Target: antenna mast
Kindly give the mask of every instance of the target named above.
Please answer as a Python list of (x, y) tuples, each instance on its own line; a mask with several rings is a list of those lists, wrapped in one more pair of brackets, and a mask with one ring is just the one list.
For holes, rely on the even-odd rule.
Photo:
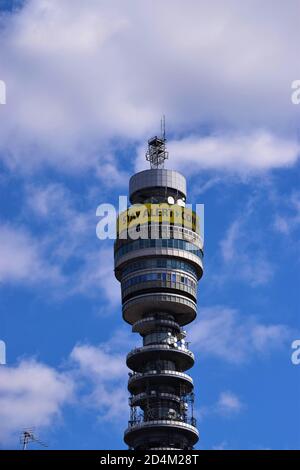
[(146, 153), (146, 160), (150, 162), (151, 169), (155, 169), (164, 168), (164, 162), (168, 157), (168, 153), (166, 150), (166, 146), (165, 123), (165, 116), (163, 116), (161, 120), (161, 136), (159, 137), (156, 136), (148, 140), (148, 149)]
[(33, 432), (33, 429), (25, 429), (21, 434), (20, 438), (20, 442), (22, 446), (22, 450), (27, 450), (28, 444), (31, 442), (35, 442), (44, 447), (48, 447), (47, 445), (36, 437)]

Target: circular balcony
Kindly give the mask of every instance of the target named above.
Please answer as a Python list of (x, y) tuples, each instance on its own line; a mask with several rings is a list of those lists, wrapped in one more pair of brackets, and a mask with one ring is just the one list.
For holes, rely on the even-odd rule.
[(168, 259), (176, 259), (184, 261), (190, 263), (194, 268), (197, 274), (198, 280), (202, 277), (203, 271), (203, 263), (202, 259), (201, 250), (189, 251), (184, 249), (168, 247), (146, 247), (130, 251), (126, 253), (121, 253), (115, 254), (115, 273), (116, 277), (120, 282), (121, 278), (123, 269), (127, 269), (126, 268), (128, 264), (140, 259), (148, 259), (160, 257), (165, 257)]
[(141, 442), (144, 440), (149, 443), (149, 436), (153, 439), (157, 438), (159, 440), (163, 441), (167, 434), (170, 438), (173, 433), (174, 435), (174, 440), (183, 438), (184, 437), (189, 444), (189, 446), (195, 445), (199, 439), (199, 433), (197, 429), (194, 425), (182, 421), (172, 420), (163, 420), (144, 421), (130, 425), (126, 430), (124, 434), (124, 440), (127, 445), (136, 447), (137, 441)]
[(146, 405), (144, 404), (154, 401), (160, 401), (167, 400), (168, 402), (172, 401), (178, 404), (180, 403), (181, 399), (179, 395), (177, 395), (169, 393), (158, 392), (154, 390), (153, 390), (148, 393), (141, 393), (137, 395), (132, 396), (130, 399), (130, 406), (139, 406), (142, 408)]
[(197, 312), (196, 303), (187, 297), (166, 292), (158, 293), (152, 293), (135, 296), (134, 298), (130, 299), (123, 303), (123, 317), (126, 322), (132, 325), (147, 315), (151, 314), (154, 311), (163, 311), (172, 315), (180, 326), (188, 324), (195, 319)]
[[(175, 321), (163, 318), (157, 318), (157, 316), (150, 316), (139, 320), (133, 324), (132, 328), (132, 332), (136, 332), (142, 334), (140, 335), (145, 335), (155, 330), (155, 328), (160, 327), (169, 328), (178, 333), (181, 331), (180, 326)], [(160, 314), (167, 316), (165, 313)]]
[[(196, 302), (197, 300), (197, 286), (196, 282), (190, 285), (185, 284), (180, 282), (165, 281), (159, 280), (148, 280), (150, 281), (141, 282), (130, 285), (126, 288), (122, 287), (122, 298), (123, 302), (135, 296), (136, 294), (150, 292), (168, 292), (186, 296)], [(153, 273), (153, 278), (155, 274), (158, 275), (158, 273)], [(187, 277), (182, 276), (183, 280)], [(151, 274), (148, 275), (151, 276)]]
[(162, 257), (158, 256), (158, 257), (138, 259), (133, 261), (129, 263), (122, 269), (122, 273), (121, 280), (125, 280), (129, 276), (137, 272), (141, 272), (142, 271), (146, 272), (150, 271), (161, 270), (165, 271), (167, 270), (181, 272), (184, 274), (188, 274), (192, 275), (195, 280), (197, 280), (197, 271), (189, 261), (184, 260), (180, 260), (176, 258), (172, 258)]
[(193, 379), (189, 375), (182, 372), (175, 371), (171, 370), (152, 370), (142, 373), (135, 373), (130, 375), (128, 382), (128, 389), (130, 393), (134, 395), (144, 393), (147, 386), (153, 387), (162, 386), (170, 387), (182, 394), (183, 393), (191, 393), (193, 389)]
[(176, 370), (182, 372), (187, 370), (191, 368), (194, 364), (194, 354), (190, 351), (181, 347), (173, 347), (168, 345), (158, 344), (157, 344), (136, 348), (130, 352), (127, 356), (127, 366), (131, 369), (137, 372), (142, 372), (145, 366), (145, 363), (159, 359), (164, 360), (168, 360), (174, 362), (176, 366)]
[(117, 239), (114, 245), (114, 251), (115, 259), (117, 262), (120, 258), (129, 253), (136, 252), (143, 249), (148, 249), (153, 248), (158, 249), (162, 248), (165, 249), (169, 249), (182, 250), (193, 253), (202, 259), (203, 255), (202, 243), (197, 241), (184, 240), (184, 237), (174, 238), (170, 237), (166, 238), (159, 238), (149, 237), (143, 238), (139, 236), (135, 239), (130, 238), (123, 240)]

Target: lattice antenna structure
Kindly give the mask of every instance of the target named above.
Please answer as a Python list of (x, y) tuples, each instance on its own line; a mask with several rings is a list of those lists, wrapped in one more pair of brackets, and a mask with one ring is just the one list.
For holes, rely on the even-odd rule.
[(166, 144), (165, 121), (165, 116), (163, 116), (161, 120), (161, 136), (159, 137), (155, 136), (148, 140), (148, 148), (146, 154), (146, 160), (150, 162), (151, 169), (155, 169), (164, 168), (164, 163), (167, 158), (168, 160), (168, 153), (166, 149)]

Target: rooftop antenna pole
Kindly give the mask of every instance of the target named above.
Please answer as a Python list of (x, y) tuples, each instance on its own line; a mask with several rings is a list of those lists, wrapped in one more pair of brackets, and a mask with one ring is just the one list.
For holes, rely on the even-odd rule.
[(148, 149), (146, 153), (146, 160), (150, 162), (151, 169), (159, 169), (164, 168), (164, 163), (167, 158), (168, 160), (168, 153), (166, 149), (165, 125), (165, 116), (163, 116), (161, 120), (161, 136), (159, 137), (156, 136), (148, 140)]
[(166, 144), (165, 129), (165, 115), (163, 115), (161, 119), (161, 135), (162, 139)]
[(22, 446), (22, 450), (27, 450), (28, 444), (31, 442), (35, 442), (44, 447), (48, 447), (47, 445), (36, 437), (33, 432), (33, 429), (26, 429), (21, 433), (20, 440)]

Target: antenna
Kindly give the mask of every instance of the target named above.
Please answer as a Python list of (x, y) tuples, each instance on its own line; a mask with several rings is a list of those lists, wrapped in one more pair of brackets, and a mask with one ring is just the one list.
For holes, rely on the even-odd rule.
[(34, 435), (34, 429), (30, 428), (32, 429), (26, 429), (23, 431), (22, 432), (20, 438), (20, 442), (22, 446), (22, 450), (27, 450), (28, 444), (31, 442), (35, 442), (44, 447), (48, 447), (48, 445), (47, 444), (43, 442)]
[(165, 122), (165, 116), (163, 115), (161, 122), (161, 137), (156, 136), (148, 140), (148, 149), (146, 153), (146, 160), (150, 162), (151, 169), (155, 169), (164, 168), (164, 162), (168, 157), (168, 153), (166, 150)]
[(163, 115), (161, 119), (161, 136), (164, 141), (165, 142), (166, 142), (165, 133), (165, 115)]

